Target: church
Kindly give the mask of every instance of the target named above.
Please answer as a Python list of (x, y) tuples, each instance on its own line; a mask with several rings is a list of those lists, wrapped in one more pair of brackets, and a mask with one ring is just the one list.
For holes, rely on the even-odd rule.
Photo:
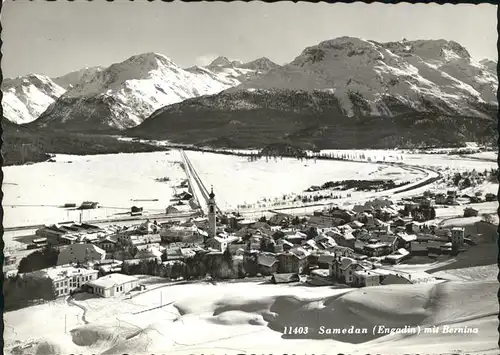
[(215, 200), (215, 195), (212, 188), (207, 200), (208, 214), (208, 237), (205, 241), (205, 247), (217, 250), (223, 252), (227, 249), (229, 244), (234, 240), (225, 233), (217, 233), (217, 208)]

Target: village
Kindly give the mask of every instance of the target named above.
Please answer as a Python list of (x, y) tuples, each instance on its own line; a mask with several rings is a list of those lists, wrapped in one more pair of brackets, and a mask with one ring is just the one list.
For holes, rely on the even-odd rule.
[[(496, 200), (495, 194), (458, 195), (456, 188), (444, 192), (425, 191), (422, 195), (395, 202), (388, 199), (379, 198), (345, 209), (331, 204), (308, 215), (296, 215), (274, 211), (271, 216), (252, 219), (245, 218), (237, 212), (223, 213), (217, 207), (213, 189), (207, 199), (208, 214), (176, 219), (162, 223), (149, 219), (134, 225), (101, 227), (83, 222), (72, 222), (40, 227), (28, 248), (35, 252), (19, 262), (18, 273), (24, 276), (50, 280), (54, 298), (85, 292), (101, 297), (110, 297), (142, 291), (148, 286), (142, 283), (139, 274), (162, 278), (169, 282), (183, 281), (251, 279), (262, 278), (265, 283), (292, 283), (313, 286), (360, 287), (394, 284), (407, 284), (437, 281), (432, 275), (424, 272), (404, 272), (394, 266), (401, 264), (416, 264), (451, 258), (463, 253), (473, 253), (479, 234), (495, 235), (496, 227), (486, 218), (474, 222), (471, 229), (463, 226), (444, 228), (436, 220), (436, 208), (445, 208), (458, 205), (457, 199), (471, 203)], [(180, 185), (186, 190), (178, 193), (174, 204), (166, 209), (167, 214), (178, 213), (181, 206), (186, 210), (197, 206), (192, 188), (187, 180)], [(478, 211), (465, 205), (462, 218), (477, 217)], [(83, 202), (81, 209), (97, 209), (98, 202)], [(129, 215), (142, 216), (142, 208), (133, 205)], [(51, 297), (33, 295), (34, 299)], [(6, 265), (12, 262), (7, 255)]]

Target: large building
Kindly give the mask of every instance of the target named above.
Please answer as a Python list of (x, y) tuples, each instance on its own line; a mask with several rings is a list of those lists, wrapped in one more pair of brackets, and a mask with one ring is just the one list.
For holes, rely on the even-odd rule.
[(97, 279), (98, 275), (98, 270), (82, 268), (77, 268), (69, 266), (58, 266), (50, 268), (44, 269), (33, 272), (30, 275), (49, 278), (52, 281), (57, 297), (68, 295), (74, 290), (80, 287), (86, 283)]
[(139, 280), (135, 277), (117, 273), (114, 273), (100, 278), (94, 281), (88, 282), (85, 286), (87, 292), (103, 297), (110, 297), (120, 295), (128, 292), (136, 288), (139, 284)]
[(58, 258), (57, 265), (63, 265), (75, 263), (84, 263), (104, 260), (106, 256), (106, 252), (102, 249), (92, 244), (85, 244), (73, 244), (66, 246), (60, 248)]

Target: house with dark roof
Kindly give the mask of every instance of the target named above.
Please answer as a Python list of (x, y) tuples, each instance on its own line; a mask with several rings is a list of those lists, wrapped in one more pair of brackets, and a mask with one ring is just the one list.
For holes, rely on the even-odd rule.
[(280, 238), (276, 243), (275, 248), (275, 252), (277, 253), (286, 252), (293, 248), (294, 246), (294, 244), (290, 243), (290, 242), (283, 238)]
[(278, 270), (278, 266), (279, 264), (277, 258), (273, 255), (263, 254), (259, 254), (257, 258), (257, 263), (259, 267), (259, 271), (262, 275), (267, 276), (271, 275), (277, 272)]
[(85, 201), (77, 208), (81, 210), (92, 209), (96, 209), (98, 206), (98, 202), (90, 201)]
[(66, 246), (59, 248), (59, 253), (57, 263), (57, 265), (63, 265), (75, 263), (82, 263), (100, 261), (105, 259), (106, 253), (104, 250), (92, 244), (74, 244)]
[(365, 245), (363, 249), (363, 253), (368, 256), (372, 257), (376, 257), (383, 256), (389, 254), (390, 254), (390, 246), (386, 243), (382, 243), (379, 242), (375, 243), (370, 243)]
[(289, 250), (288, 252), (284, 252), (277, 255), (279, 263), (278, 268), (278, 273), (298, 273), (300, 274), (306, 265), (307, 261), (307, 255), (298, 255)]
[(344, 233), (335, 234), (333, 237), (337, 245), (354, 249), (356, 239), (352, 233), (348, 232), (344, 232)]
[(397, 264), (410, 257), (410, 253), (407, 250), (403, 249), (399, 249), (389, 255), (386, 256), (384, 260), (389, 263), (393, 264)]

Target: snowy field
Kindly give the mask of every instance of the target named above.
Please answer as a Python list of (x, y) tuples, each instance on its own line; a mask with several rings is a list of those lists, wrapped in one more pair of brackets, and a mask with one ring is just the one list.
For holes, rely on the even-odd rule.
[[(464, 210), (465, 206), (446, 206), (448, 207), (436, 208), (436, 214), (437, 218), (448, 218), (463, 215)], [(471, 204), (466, 205), (477, 210), (479, 214), (480, 219), (482, 214), (495, 214), (498, 208), (498, 202), (494, 201), (495, 202), (490, 202)], [(465, 220), (464, 223), (468, 223)]]
[(499, 271), (498, 265), (486, 265), (484, 266), (479, 266), (461, 269), (453, 269), (444, 271), (440, 271), (432, 274), (433, 276), (447, 280), (456, 281), (471, 281), (484, 280), (493, 281), (497, 280), (498, 275)]
[(207, 187), (213, 184), (217, 202), (223, 208), (233, 209), (240, 205), (253, 204), (262, 199), (278, 199), (287, 194), (299, 194), (313, 185), (321, 185), (329, 181), (391, 179), (397, 182), (417, 181), (426, 175), (420, 171), (408, 170), (398, 167), (379, 164), (369, 164), (362, 162), (358, 162), (323, 160), (305, 160), (301, 161), (292, 158), (274, 159), (267, 159), (263, 158), (252, 163), (245, 157), (188, 151), (187, 155)]
[[(484, 279), (472, 282), (453, 281), (443, 283), (370, 287), (358, 289), (335, 289), (331, 287), (314, 288), (283, 285), (264, 285), (257, 283), (225, 283), (214, 285), (204, 283), (169, 286), (148, 290), (129, 299), (77, 297), (76, 306), (59, 301), (52, 304), (6, 313), (4, 317), (6, 326), (4, 338), (6, 352), (32, 341), (32, 345), (18, 354), (80, 353), (108, 354), (139, 353), (185, 354), (209, 350), (222, 351), (226, 354), (287, 352), (298, 353), (337, 353), (364, 354), (369, 353), (402, 354), (410, 350), (415, 353), (445, 353), (498, 354), (498, 325), (496, 292), (498, 288), (497, 282)], [(382, 326), (395, 328), (443, 326), (477, 328), (477, 332), (472, 334), (424, 333), (407, 335), (395, 334), (372, 334), (373, 326)], [(320, 334), (320, 326), (327, 328), (366, 328), (368, 333), (362, 335)], [(308, 333), (298, 337), (286, 337), (282, 334), (284, 326), (300, 326), (308, 328)], [(165, 307), (151, 309), (161, 305)]]
[(422, 167), (429, 167), (447, 169), (459, 171), (476, 169), (479, 172), (484, 171), (486, 169), (497, 168), (496, 160), (497, 158), (497, 152), (490, 151), (461, 156), (459, 155), (449, 155), (445, 153), (441, 154), (429, 154), (415, 153), (410, 151), (390, 150), (324, 150), (319, 153), (322, 155), (332, 155), (336, 157), (346, 156), (353, 160), (366, 161), (401, 162), (410, 165), (414, 165)]
[[(89, 220), (116, 217), (127, 213), (132, 205), (137, 205), (152, 213), (163, 212), (175, 192), (173, 187), (187, 177), (177, 162), (181, 161), (179, 151), (167, 152), (81, 156), (58, 155), (55, 162), (46, 162), (31, 165), (4, 167), (4, 227), (62, 222), (70, 220), (79, 221), (80, 211), (61, 208), (65, 203), (80, 203), (87, 200), (100, 202), (101, 209), (83, 211), (82, 220)], [(434, 170), (447, 168), (461, 170), (475, 169), (481, 171), (497, 167), (496, 162), (457, 156), (428, 154), (410, 154), (397, 151), (354, 150), (350, 151), (328, 151), (337, 154), (347, 154), (351, 158), (365, 162), (334, 161), (328, 160), (265, 159), (251, 162), (245, 157), (188, 151), (187, 155), (208, 188), (213, 184), (218, 204), (223, 209), (234, 209), (241, 205), (256, 204), (263, 199), (280, 202), (284, 195), (299, 194), (312, 185), (321, 185), (328, 181), (390, 179), (396, 182), (418, 182), (430, 176), (428, 171), (405, 167), (365, 163), (369, 161), (394, 161), (418, 167), (430, 167)], [(425, 191), (430, 186), (425, 186), (416, 191), (410, 191), (404, 194), (409, 195)], [(351, 202), (367, 193), (353, 193), (351, 197)], [(159, 182), (154, 179), (168, 177), (170, 182)], [(498, 185), (491, 184), (491, 192), (496, 192)]]
[(448, 155), (428, 154), (403, 154), (403, 163), (411, 165), (416, 165), (426, 167), (432, 167), (445, 169), (447, 168), (454, 171), (462, 171), (475, 169), (479, 172), (483, 172), (485, 169), (498, 168), (496, 161), (490, 160), (473, 159), (467, 156)]
[[(84, 201), (98, 201), (102, 208), (83, 211), (83, 220), (102, 219), (121, 213), (130, 212), (130, 207), (136, 205), (153, 212), (164, 212), (166, 207), (171, 204), (170, 200), (175, 192), (173, 186), (177, 186), (185, 177), (184, 170), (176, 163), (179, 159), (162, 152), (153, 153), (123, 154), (84, 156), (72, 156), (58, 155), (55, 162), (46, 162), (30, 165), (4, 167), (4, 227), (62, 222), (70, 220), (79, 221), (80, 211), (61, 208), (65, 203), (74, 203), (78, 206)], [(156, 182), (156, 178), (170, 177), (170, 182)], [(133, 201), (136, 200), (154, 200), (158, 201)]]

